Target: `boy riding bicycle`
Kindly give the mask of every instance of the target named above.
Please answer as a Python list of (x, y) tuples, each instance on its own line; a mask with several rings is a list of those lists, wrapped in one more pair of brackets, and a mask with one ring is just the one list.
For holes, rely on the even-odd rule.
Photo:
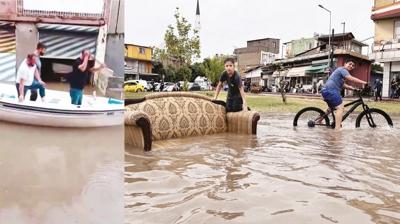
[(335, 129), (338, 130), (340, 129), (343, 115), (344, 111), (344, 104), (340, 93), (343, 88), (351, 90), (357, 89), (349, 85), (345, 84), (345, 80), (365, 85), (367, 82), (361, 80), (350, 75), (350, 71), (354, 69), (355, 65), (355, 61), (350, 59), (345, 61), (345, 65), (336, 69), (330, 76), (325, 85), (321, 91), (324, 101), (328, 104), (329, 108), (336, 108), (335, 119)]

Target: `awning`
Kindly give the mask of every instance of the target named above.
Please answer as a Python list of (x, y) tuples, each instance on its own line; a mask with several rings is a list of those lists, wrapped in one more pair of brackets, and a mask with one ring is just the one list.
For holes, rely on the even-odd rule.
[(325, 73), (325, 71), (329, 66), (326, 64), (322, 64), (324, 65), (317, 65), (309, 67), (306, 71), (307, 74), (316, 74)]
[(63, 25), (43, 24), (39, 24), (37, 25), (39, 32), (39, 41), (46, 45), (46, 53), (43, 58), (53, 58), (74, 59), (78, 58), (81, 54), (81, 50), (87, 49), (93, 54), (95, 54), (96, 50), (98, 31), (98, 27), (80, 26)]
[(302, 77), (306, 76), (306, 71), (309, 67), (310, 66), (305, 66), (303, 67), (295, 67), (288, 70), (288, 74), (285, 76), (290, 77)]
[(51, 24), (41, 23), (39, 23), (36, 25), (37, 29), (42, 30), (59, 31), (68, 32), (87, 33), (93, 33), (95, 34), (99, 32), (99, 27), (93, 26), (87, 26), (71, 25)]
[(272, 77), (283, 77), (287, 75), (288, 71), (289, 70), (277, 71), (279, 70), (275, 71), (272, 75)]

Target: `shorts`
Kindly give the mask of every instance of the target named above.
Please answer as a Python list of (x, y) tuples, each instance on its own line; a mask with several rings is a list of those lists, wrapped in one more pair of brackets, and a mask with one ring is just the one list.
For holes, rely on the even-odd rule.
[(329, 89), (323, 88), (321, 91), (321, 93), (325, 102), (327, 103), (330, 108), (335, 108), (340, 105), (342, 104), (342, 98), (339, 91), (333, 89)]
[(243, 107), (243, 101), (241, 97), (233, 97), (231, 98), (227, 98), (226, 108), (226, 112), (235, 112), (242, 111)]

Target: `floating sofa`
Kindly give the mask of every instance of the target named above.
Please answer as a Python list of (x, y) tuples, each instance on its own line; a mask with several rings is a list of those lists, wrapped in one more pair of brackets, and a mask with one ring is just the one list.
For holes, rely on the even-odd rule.
[(164, 93), (156, 93), (147, 95), (139, 99), (125, 100), (125, 143), (148, 151), (152, 149), (152, 142), (175, 138), (208, 135), (226, 132), (242, 134), (251, 134), (255, 135), (257, 131), (257, 123), (260, 118), (259, 113), (254, 111), (240, 112), (232, 112), (226, 113), (225, 106), (223, 101), (212, 101), (208, 96), (187, 92), (168, 92)]

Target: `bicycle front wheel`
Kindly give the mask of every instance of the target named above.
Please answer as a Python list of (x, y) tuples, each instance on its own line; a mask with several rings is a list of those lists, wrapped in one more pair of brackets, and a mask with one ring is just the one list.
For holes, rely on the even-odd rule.
[[(374, 108), (370, 108), (370, 109), (359, 114), (356, 120), (356, 128), (370, 127), (374, 128), (383, 127), (392, 127), (393, 125), (392, 119), (390, 117), (387, 113), (379, 109)], [(371, 120), (369, 123), (367, 116), (369, 116), (370, 115)]]
[(293, 126), (308, 127), (315, 127), (316, 125), (323, 126), (329, 126), (329, 120), (328, 116), (324, 116), (325, 114), (326, 113), (322, 110), (318, 108), (314, 107), (308, 107), (299, 111), (296, 115), (293, 122)]

